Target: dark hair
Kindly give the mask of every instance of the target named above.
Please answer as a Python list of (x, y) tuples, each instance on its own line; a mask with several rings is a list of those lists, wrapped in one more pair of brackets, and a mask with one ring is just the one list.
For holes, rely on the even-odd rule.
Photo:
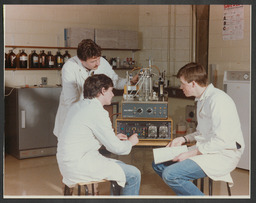
[(183, 76), (185, 80), (189, 83), (193, 81), (197, 82), (200, 86), (206, 86), (208, 81), (208, 77), (205, 68), (201, 65), (197, 63), (192, 62), (187, 64), (180, 69), (177, 74), (177, 78), (181, 78), (179, 77)]
[(96, 44), (93, 40), (89, 39), (83, 39), (78, 45), (77, 51), (77, 55), (80, 60), (87, 61), (87, 59), (101, 56), (101, 47)]
[(106, 91), (109, 87), (113, 87), (113, 83), (111, 78), (110, 78), (104, 74), (96, 74), (94, 75), (89, 77), (85, 80), (84, 85), (84, 89), (83, 94), (84, 92), (84, 98), (92, 99), (96, 97), (101, 93), (103, 87)]

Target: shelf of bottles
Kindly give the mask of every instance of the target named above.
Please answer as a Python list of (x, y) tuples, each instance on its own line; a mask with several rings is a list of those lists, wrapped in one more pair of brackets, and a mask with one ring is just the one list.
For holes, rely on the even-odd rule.
[[(62, 67), (66, 60), (71, 57), (67, 50), (72, 49), (70, 50), (75, 50), (78, 48), (74, 47), (62, 47), (40, 46), (23, 46), (9, 45), (5, 45), (6, 48), (12, 48), (10, 49), (8, 55), (6, 52), (5, 61), (6, 61), (5, 66), (5, 70), (61, 70)], [(54, 49), (58, 50), (55, 56), (52, 55), (50, 50), (47, 55), (44, 51), (45, 50), (41, 50), (39, 54), (36, 53), (34, 49)], [(130, 51), (134, 52), (140, 50), (138, 49), (122, 49), (106, 48), (102, 48), (102, 50), (129, 51)], [(17, 55), (12, 51), (17, 48), (21, 48), (20, 52)], [(29, 54), (25, 53), (24, 49), (32, 49), (31, 53)], [(60, 50), (62, 50), (65, 49), (65, 54), (61, 55)], [(131, 68), (126, 68), (120, 67), (119, 70), (123, 69), (129, 69)]]
[[(19, 46), (7, 45), (4, 47), (9, 48), (11, 48), (8, 53), (5, 53), (5, 70), (61, 70), (61, 69), (63, 65), (71, 56), (68, 52), (67, 48), (65, 46), (66, 52), (62, 55), (60, 52), (60, 47), (32, 46)], [(51, 54), (53, 53), (49, 49), (57, 49), (56, 55)], [(16, 55), (13, 50), (17, 48), (21, 48), (17, 54)], [(31, 53), (27, 54), (24, 49), (31, 49)], [(36, 49), (41, 49), (40, 53), (36, 53)], [(48, 49), (48, 53), (47, 52), (46, 54), (44, 49)]]

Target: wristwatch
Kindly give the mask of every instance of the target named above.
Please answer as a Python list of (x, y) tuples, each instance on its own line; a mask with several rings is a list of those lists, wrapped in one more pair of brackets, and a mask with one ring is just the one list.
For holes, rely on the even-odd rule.
[(185, 141), (185, 144), (189, 143), (188, 142), (186, 137), (184, 135), (183, 137)]

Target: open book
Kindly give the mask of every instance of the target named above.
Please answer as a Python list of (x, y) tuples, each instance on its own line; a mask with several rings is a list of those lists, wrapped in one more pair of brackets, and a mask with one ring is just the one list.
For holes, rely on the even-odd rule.
[(182, 153), (188, 151), (188, 149), (186, 145), (181, 145), (183, 146), (172, 147), (168, 147), (154, 148), (153, 151), (154, 160), (155, 164), (157, 164), (172, 160), (173, 158)]

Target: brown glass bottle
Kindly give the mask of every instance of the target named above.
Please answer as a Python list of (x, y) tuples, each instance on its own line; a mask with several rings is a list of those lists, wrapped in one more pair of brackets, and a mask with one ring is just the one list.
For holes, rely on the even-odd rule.
[(38, 59), (38, 55), (35, 50), (32, 50), (30, 55), (29, 56), (29, 68), (38, 68), (39, 66)]
[(64, 56), (63, 54), (63, 59), (64, 61), (62, 62), (66, 63), (69, 58), (71, 58), (71, 56), (66, 49)]
[(16, 60), (17, 56), (16, 55), (13, 51), (14, 50), (9, 50), (9, 53), (7, 55), (7, 60), (6, 64), (7, 62), (6, 67), (9, 68), (16, 68)]
[(4, 60), (5, 64), (4, 62), (5, 65), (5, 69), (7, 66), (7, 53), (5, 53), (5, 58)]
[(21, 52), (21, 50), (19, 50), (18, 54), (16, 56), (16, 67), (19, 68), (20, 67), (19, 63), (20, 63), (19, 59)]
[(61, 51), (57, 51), (56, 55), (55, 56), (55, 67), (60, 68), (62, 68), (63, 64), (63, 57), (60, 52)]
[(20, 53), (18, 58), (19, 62), (19, 68), (27, 68), (27, 54), (26, 54), (24, 49), (22, 49), (21, 53)]
[(54, 68), (54, 57), (51, 53), (51, 51), (48, 51), (48, 53), (46, 59), (46, 66), (49, 68)]
[(41, 50), (39, 56), (39, 67), (42, 68), (46, 68), (47, 67), (46, 62), (47, 55), (45, 54), (44, 50)]

